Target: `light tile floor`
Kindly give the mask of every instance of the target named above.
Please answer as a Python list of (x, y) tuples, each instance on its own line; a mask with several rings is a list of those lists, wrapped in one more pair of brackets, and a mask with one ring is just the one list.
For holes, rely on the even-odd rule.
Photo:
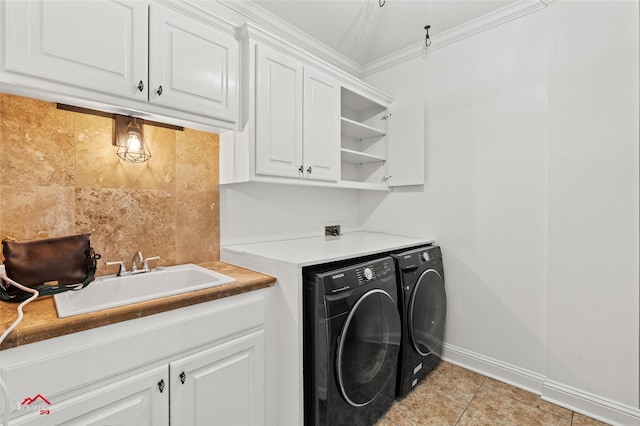
[(606, 424), (542, 400), (539, 396), (514, 387), (446, 362), (441, 362), (437, 368), (405, 398), (396, 402), (383, 418), (375, 426), (422, 426), (426, 425), (469, 426), (602, 426)]

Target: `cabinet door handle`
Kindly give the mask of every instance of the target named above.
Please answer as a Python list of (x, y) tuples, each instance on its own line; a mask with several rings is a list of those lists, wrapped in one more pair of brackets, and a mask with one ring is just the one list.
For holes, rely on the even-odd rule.
[(186, 376), (185, 372), (182, 372), (179, 376), (181, 383), (184, 384), (186, 380)]
[(161, 87), (160, 85), (156, 92), (158, 95), (158, 96), (162, 95), (163, 91), (162, 85)]
[(310, 165), (308, 169), (307, 168), (307, 173), (310, 174), (312, 173), (312, 168)]
[(165, 388), (165, 384), (163, 379), (157, 383), (160, 393), (164, 393), (163, 392)]
[(144, 89), (144, 85), (142, 79), (137, 86), (138, 89), (141, 93)]
[(304, 171), (303, 165), (301, 165), (298, 170), (300, 173), (303, 173)]

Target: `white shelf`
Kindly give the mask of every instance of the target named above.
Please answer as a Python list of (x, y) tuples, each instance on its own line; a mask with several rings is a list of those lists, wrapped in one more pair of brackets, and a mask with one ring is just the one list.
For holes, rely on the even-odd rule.
[(358, 113), (361, 118), (373, 116), (378, 114), (386, 110), (386, 107), (379, 102), (377, 102), (362, 94), (354, 92), (344, 87), (341, 92), (341, 97), (343, 109)]
[(373, 155), (368, 154), (361, 152), (343, 148), (341, 150), (341, 156), (342, 160), (349, 163), (358, 164), (366, 164), (371, 163), (382, 162), (386, 161), (385, 158)]
[(356, 139), (361, 140), (371, 138), (381, 137), (385, 136), (385, 132), (370, 126), (355, 121), (341, 116), (341, 133), (346, 136)]
[(385, 183), (370, 183), (366, 182), (345, 180), (338, 181), (338, 186), (342, 188), (351, 189), (359, 189), (381, 191), (390, 191), (389, 186)]

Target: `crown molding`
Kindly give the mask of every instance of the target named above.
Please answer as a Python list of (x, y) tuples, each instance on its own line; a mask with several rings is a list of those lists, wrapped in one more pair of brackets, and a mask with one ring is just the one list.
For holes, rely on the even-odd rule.
[(362, 94), (373, 101), (386, 106), (390, 105), (394, 101), (390, 96), (365, 82), (361, 81), (355, 74), (347, 72), (342, 68), (330, 63), (325, 59), (309, 53), (297, 44), (292, 43), (288, 40), (276, 35), (253, 23), (248, 20), (238, 31), (242, 38), (249, 38), (255, 41), (269, 46), (285, 54), (290, 57), (294, 58), (302, 63), (323, 71), (326, 75), (338, 79), (343, 87)]
[[(245, 18), (249, 22), (262, 28), (290, 46), (301, 49), (328, 64), (360, 79), (385, 69), (424, 55), (425, 51), (424, 41), (417, 42), (405, 48), (367, 64), (361, 65), (324, 44), (249, 0), (216, 0), (222, 5)], [(548, 4), (556, 0), (520, 0), (504, 7), (439, 34), (431, 37), (432, 43), (429, 47), (429, 51), (433, 51), (539, 10), (546, 8)]]
[(234, 37), (237, 37), (237, 28), (233, 23), (202, 7), (199, 3), (192, 0), (154, 0), (158, 3), (188, 16), (209, 26), (213, 26), (222, 31)]
[[(520, 0), (511, 4), (446, 31), (431, 38), (432, 44), (427, 48), (429, 52), (441, 48), (485, 31), (547, 7), (547, 5), (556, 0)], [(398, 51), (363, 66), (360, 79), (412, 59), (423, 56), (427, 53), (424, 41), (420, 41)]]
[(226, 0), (216, 0), (221, 4), (233, 11), (245, 17), (247, 21), (260, 27), (277, 37), (284, 40), (290, 45), (295, 46), (352, 75), (359, 77), (362, 73), (362, 66), (351, 59), (343, 55), (275, 15), (250, 1)]

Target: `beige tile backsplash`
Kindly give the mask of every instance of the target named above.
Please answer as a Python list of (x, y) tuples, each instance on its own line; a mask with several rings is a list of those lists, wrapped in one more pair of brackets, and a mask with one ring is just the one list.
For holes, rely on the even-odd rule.
[(90, 232), (95, 250), (103, 256), (99, 266), (100, 275), (115, 273), (118, 268), (103, 265), (106, 260), (125, 260), (128, 268), (134, 252), (140, 249), (145, 257), (160, 255), (162, 265), (205, 262), (219, 259), (219, 235), (218, 135), (189, 129), (182, 131), (144, 125), (144, 133), (153, 157), (144, 164), (123, 163), (115, 154), (115, 147), (111, 145), (113, 119), (57, 109), (56, 104), (7, 94), (0, 94), (0, 238), (9, 236), (19, 239), (32, 239)]

